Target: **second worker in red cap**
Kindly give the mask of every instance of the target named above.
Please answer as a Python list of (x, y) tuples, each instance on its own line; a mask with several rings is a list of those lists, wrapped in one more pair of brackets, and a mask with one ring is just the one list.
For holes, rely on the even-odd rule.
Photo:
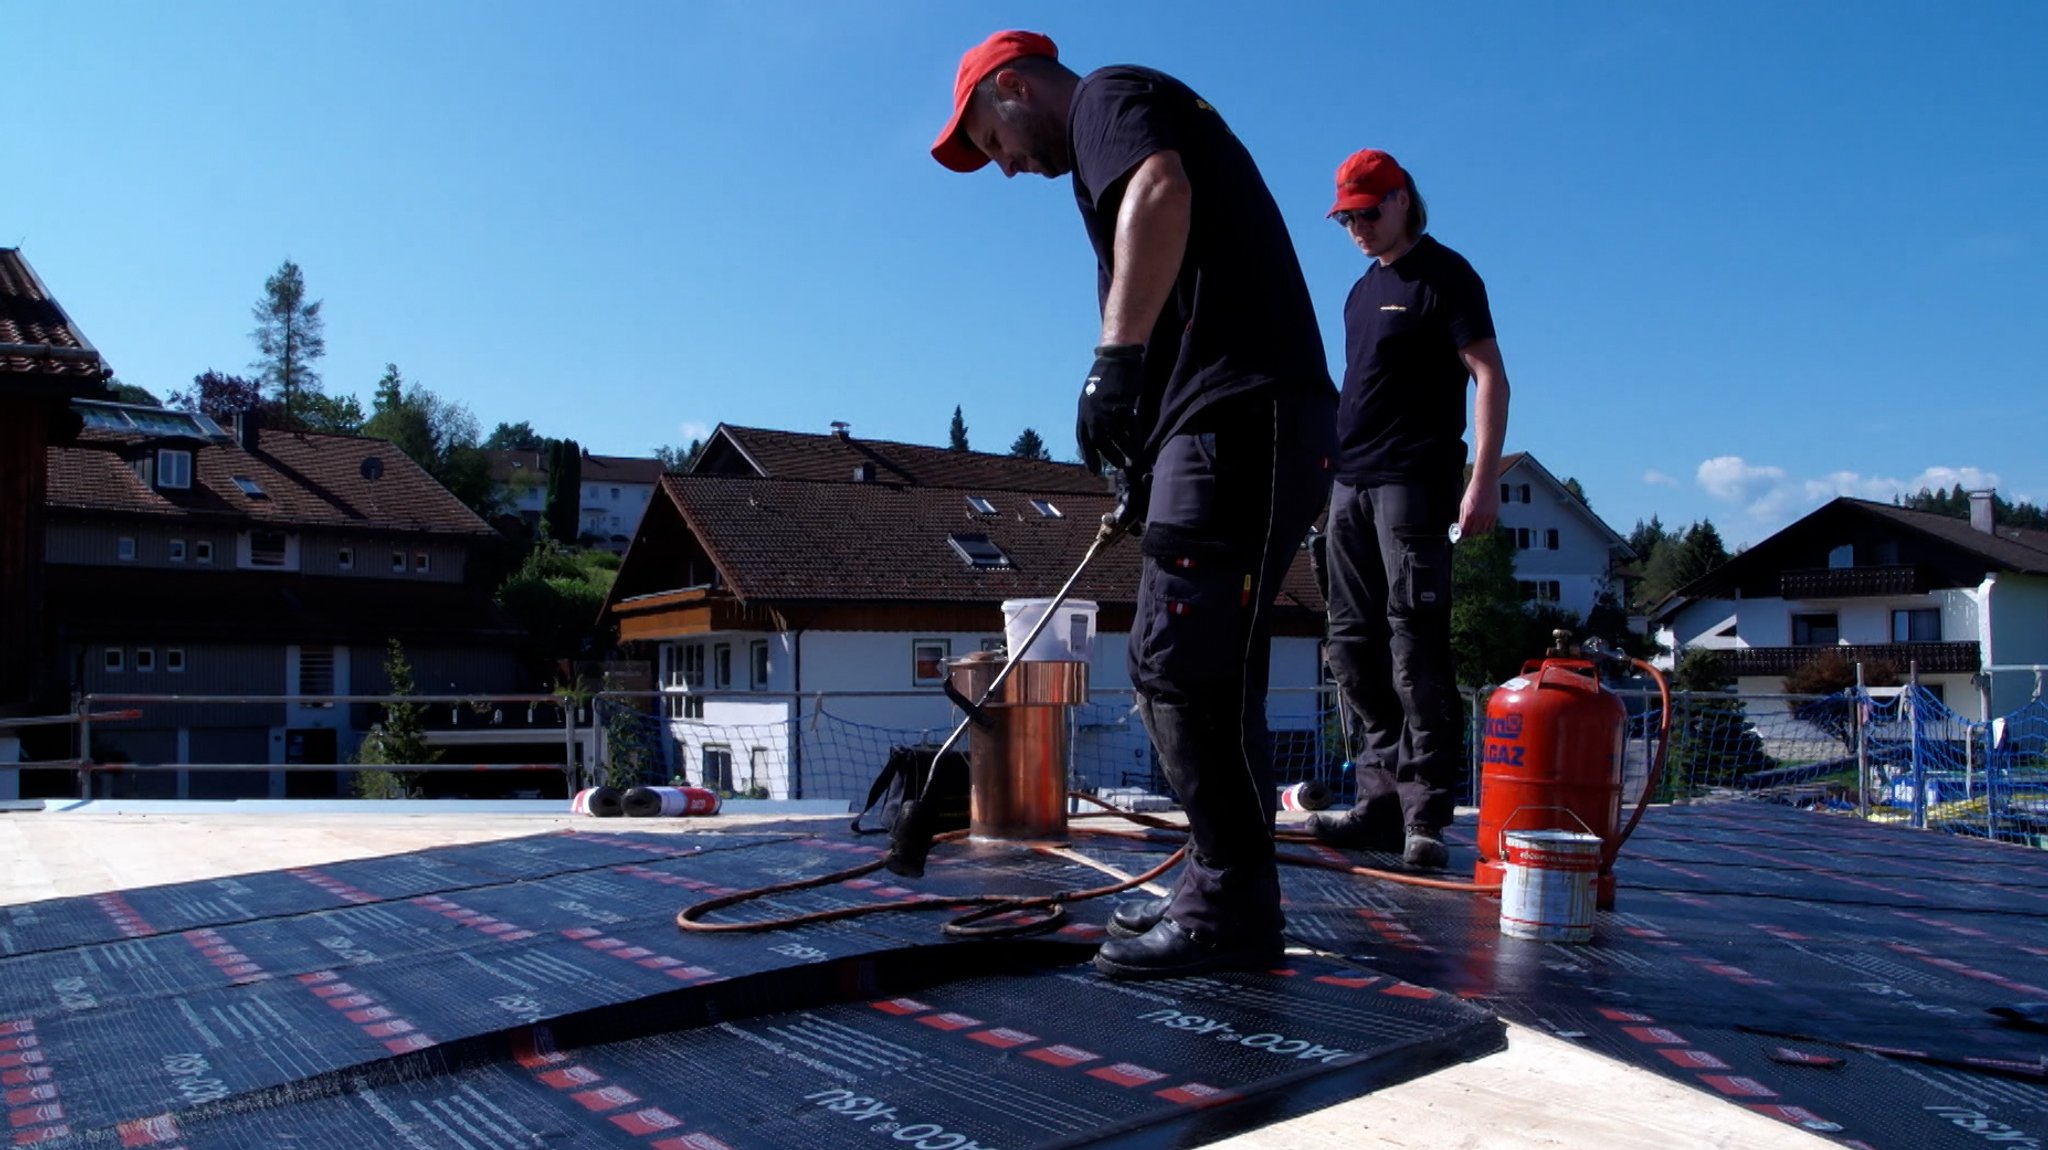
[[(1370, 261), (1345, 302), (1346, 366), (1339, 405), (1337, 466), (1327, 531), (1328, 660), (1346, 705), (1359, 717), (1358, 746), (1346, 748), (1355, 765), (1356, 803), (1348, 812), (1311, 815), (1307, 827), (1328, 845), (1401, 853), (1409, 866), (1440, 870), (1449, 858), (1442, 833), (1453, 817), (1455, 786), (1463, 769), (1464, 712), (1455, 677), (1451, 624), (1453, 534), (1478, 536), (1495, 529), (1499, 502), (1496, 490), (1510, 394), (1483, 282), (1463, 257), (1426, 234), (1427, 212), (1413, 179), (1387, 152), (1368, 149), (1349, 156), (1336, 172), (1336, 199), (1329, 213)], [(1472, 469), (1465, 475), (1466, 386), (1475, 382)]]
[(951, 116), (931, 149), (940, 164), (966, 173), (993, 161), (1005, 174), (1069, 175), (1097, 262), (1101, 330), (1078, 398), (1077, 437), (1084, 464), (1116, 469), (1139, 498), (1144, 558), (1127, 658), (1145, 726), (1190, 824), (1190, 852), (1170, 897), (1122, 903), (1094, 963), (1106, 976), (1137, 979), (1269, 966), (1283, 955), (1282, 921), (1272, 827), (1276, 792), (1266, 715), (1272, 606), (1282, 578), (1329, 493), (1336, 395), (1306, 284), (1281, 215), (1251, 157), (1214, 107), (1171, 76), (1137, 66), (1108, 66), (1081, 77), (1058, 62), (1053, 42), (1032, 32), (997, 32), (962, 57)]

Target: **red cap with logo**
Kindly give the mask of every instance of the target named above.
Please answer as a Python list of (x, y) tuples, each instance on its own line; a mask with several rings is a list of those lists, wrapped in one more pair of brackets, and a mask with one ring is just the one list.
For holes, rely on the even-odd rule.
[(1333, 215), (1339, 211), (1360, 210), (1375, 207), (1390, 193), (1406, 186), (1406, 175), (1392, 156), (1380, 150), (1367, 149), (1356, 152), (1346, 159), (1336, 171), (1336, 199), (1328, 214)]
[(931, 148), (932, 156), (944, 166), (958, 172), (972, 172), (986, 165), (989, 159), (979, 148), (960, 135), (960, 122), (976, 86), (999, 67), (1021, 57), (1037, 55), (1057, 60), (1057, 48), (1045, 35), (1026, 31), (1006, 30), (994, 34), (962, 56), (956, 78), (952, 114)]

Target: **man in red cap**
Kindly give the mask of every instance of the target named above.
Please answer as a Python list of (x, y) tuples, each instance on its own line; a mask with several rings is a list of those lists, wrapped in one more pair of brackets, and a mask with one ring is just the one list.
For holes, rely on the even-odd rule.
[(1147, 731), (1190, 822), (1190, 855), (1170, 896), (1119, 905), (1095, 963), (1109, 977), (1148, 978), (1271, 965), (1284, 951), (1271, 819), (1276, 797), (1266, 716), (1272, 606), (1281, 579), (1328, 494), (1335, 395), (1309, 294), (1279, 211), (1250, 156), (1214, 108), (1179, 81), (1151, 69), (1116, 65), (1080, 77), (1059, 63), (1052, 42), (1036, 33), (1000, 31), (964, 55), (956, 78), (953, 113), (931, 149), (939, 163), (965, 173), (992, 161), (1006, 174), (1071, 175), (1082, 219), (1097, 256), (1101, 330), (1078, 400), (1077, 437), (1085, 465), (1114, 467), (1142, 504), (1144, 557), (1127, 660)]
[[(1345, 702), (1361, 720), (1353, 755), (1357, 801), (1350, 811), (1310, 816), (1309, 829), (1330, 845), (1401, 853), (1410, 866), (1440, 870), (1448, 861), (1441, 830), (1451, 822), (1462, 753), (1463, 711), (1455, 679), (1450, 624), (1453, 537), (1493, 531), (1498, 509), (1497, 482), (1510, 393), (1482, 280), (1462, 257), (1425, 233), (1427, 214), (1412, 177), (1386, 152), (1367, 149), (1348, 157), (1336, 172), (1337, 196), (1330, 213), (1371, 261), (1345, 302), (1347, 362), (1338, 413), (1339, 452), (1327, 533), (1328, 659)], [(1476, 383), (1473, 465), (1465, 478), (1465, 398), (1468, 378)]]

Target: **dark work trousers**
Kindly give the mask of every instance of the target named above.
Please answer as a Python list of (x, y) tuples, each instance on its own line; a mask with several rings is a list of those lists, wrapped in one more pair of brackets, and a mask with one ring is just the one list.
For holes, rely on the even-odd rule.
[(1334, 396), (1255, 393), (1223, 402), (1164, 444), (1155, 463), (1143, 544), (1144, 558), (1127, 660), (1144, 724), (1190, 824), (1190, 852), (1166, 912), (1182, 928), (1203, 941), (1277, 932), (1281, 925), (1272, 825), (1276, 795), (1266, 714), (1273, 600), (1308, 528), (1327, 500), (1334, 449)]
[(1328, 526), (1328, 660), (1345, 702), (1360, 722), (1351, 748), (1357, 799), (1354, 810), (1376, 836), (1397, 843), (1409, 825), (1438, 830), (1452, 822), (1463, 744), (1462, 713), (1451, 644), (1452, 555), (1448, 529), (1457, 519), (1462, 487), (1455, 472), (1440, 479), (1354, 487), (1338, 481), (1333, 488)]

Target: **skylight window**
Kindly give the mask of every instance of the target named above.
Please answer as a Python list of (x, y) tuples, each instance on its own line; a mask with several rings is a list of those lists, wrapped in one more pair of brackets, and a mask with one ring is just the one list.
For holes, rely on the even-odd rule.
[(1054, 504), (1049, 501), (1040, 499), (1031, 499), (1029, 502), (1032, 507), (1042, 518), (1055, 519), (1063, 518), (1063, 512)]
[(216, 422), (201, 413), (82, 400), (77, 400), (71, 405), (88, 427), (103, 430), (161, 436), (189, 436), (199, 438), (222, 438), (225, 434)]
[(949, 536), (949, 542), (953, 548), (971, 567), (983, 569), (1009, 568), (1013, 565), (1007, 555), (983, 533), (956, 533)]
[(254, 499), (268, 499), (267, 493), (256, 481), (249, 477), (241, 475), (236, 475), (231, 478), (244, 494)]
[(966, 501), (970, 514), (977, 515), (996, 515), (996, 509), (992, 502), (983, 497), (975, 495), (967, 495)]

